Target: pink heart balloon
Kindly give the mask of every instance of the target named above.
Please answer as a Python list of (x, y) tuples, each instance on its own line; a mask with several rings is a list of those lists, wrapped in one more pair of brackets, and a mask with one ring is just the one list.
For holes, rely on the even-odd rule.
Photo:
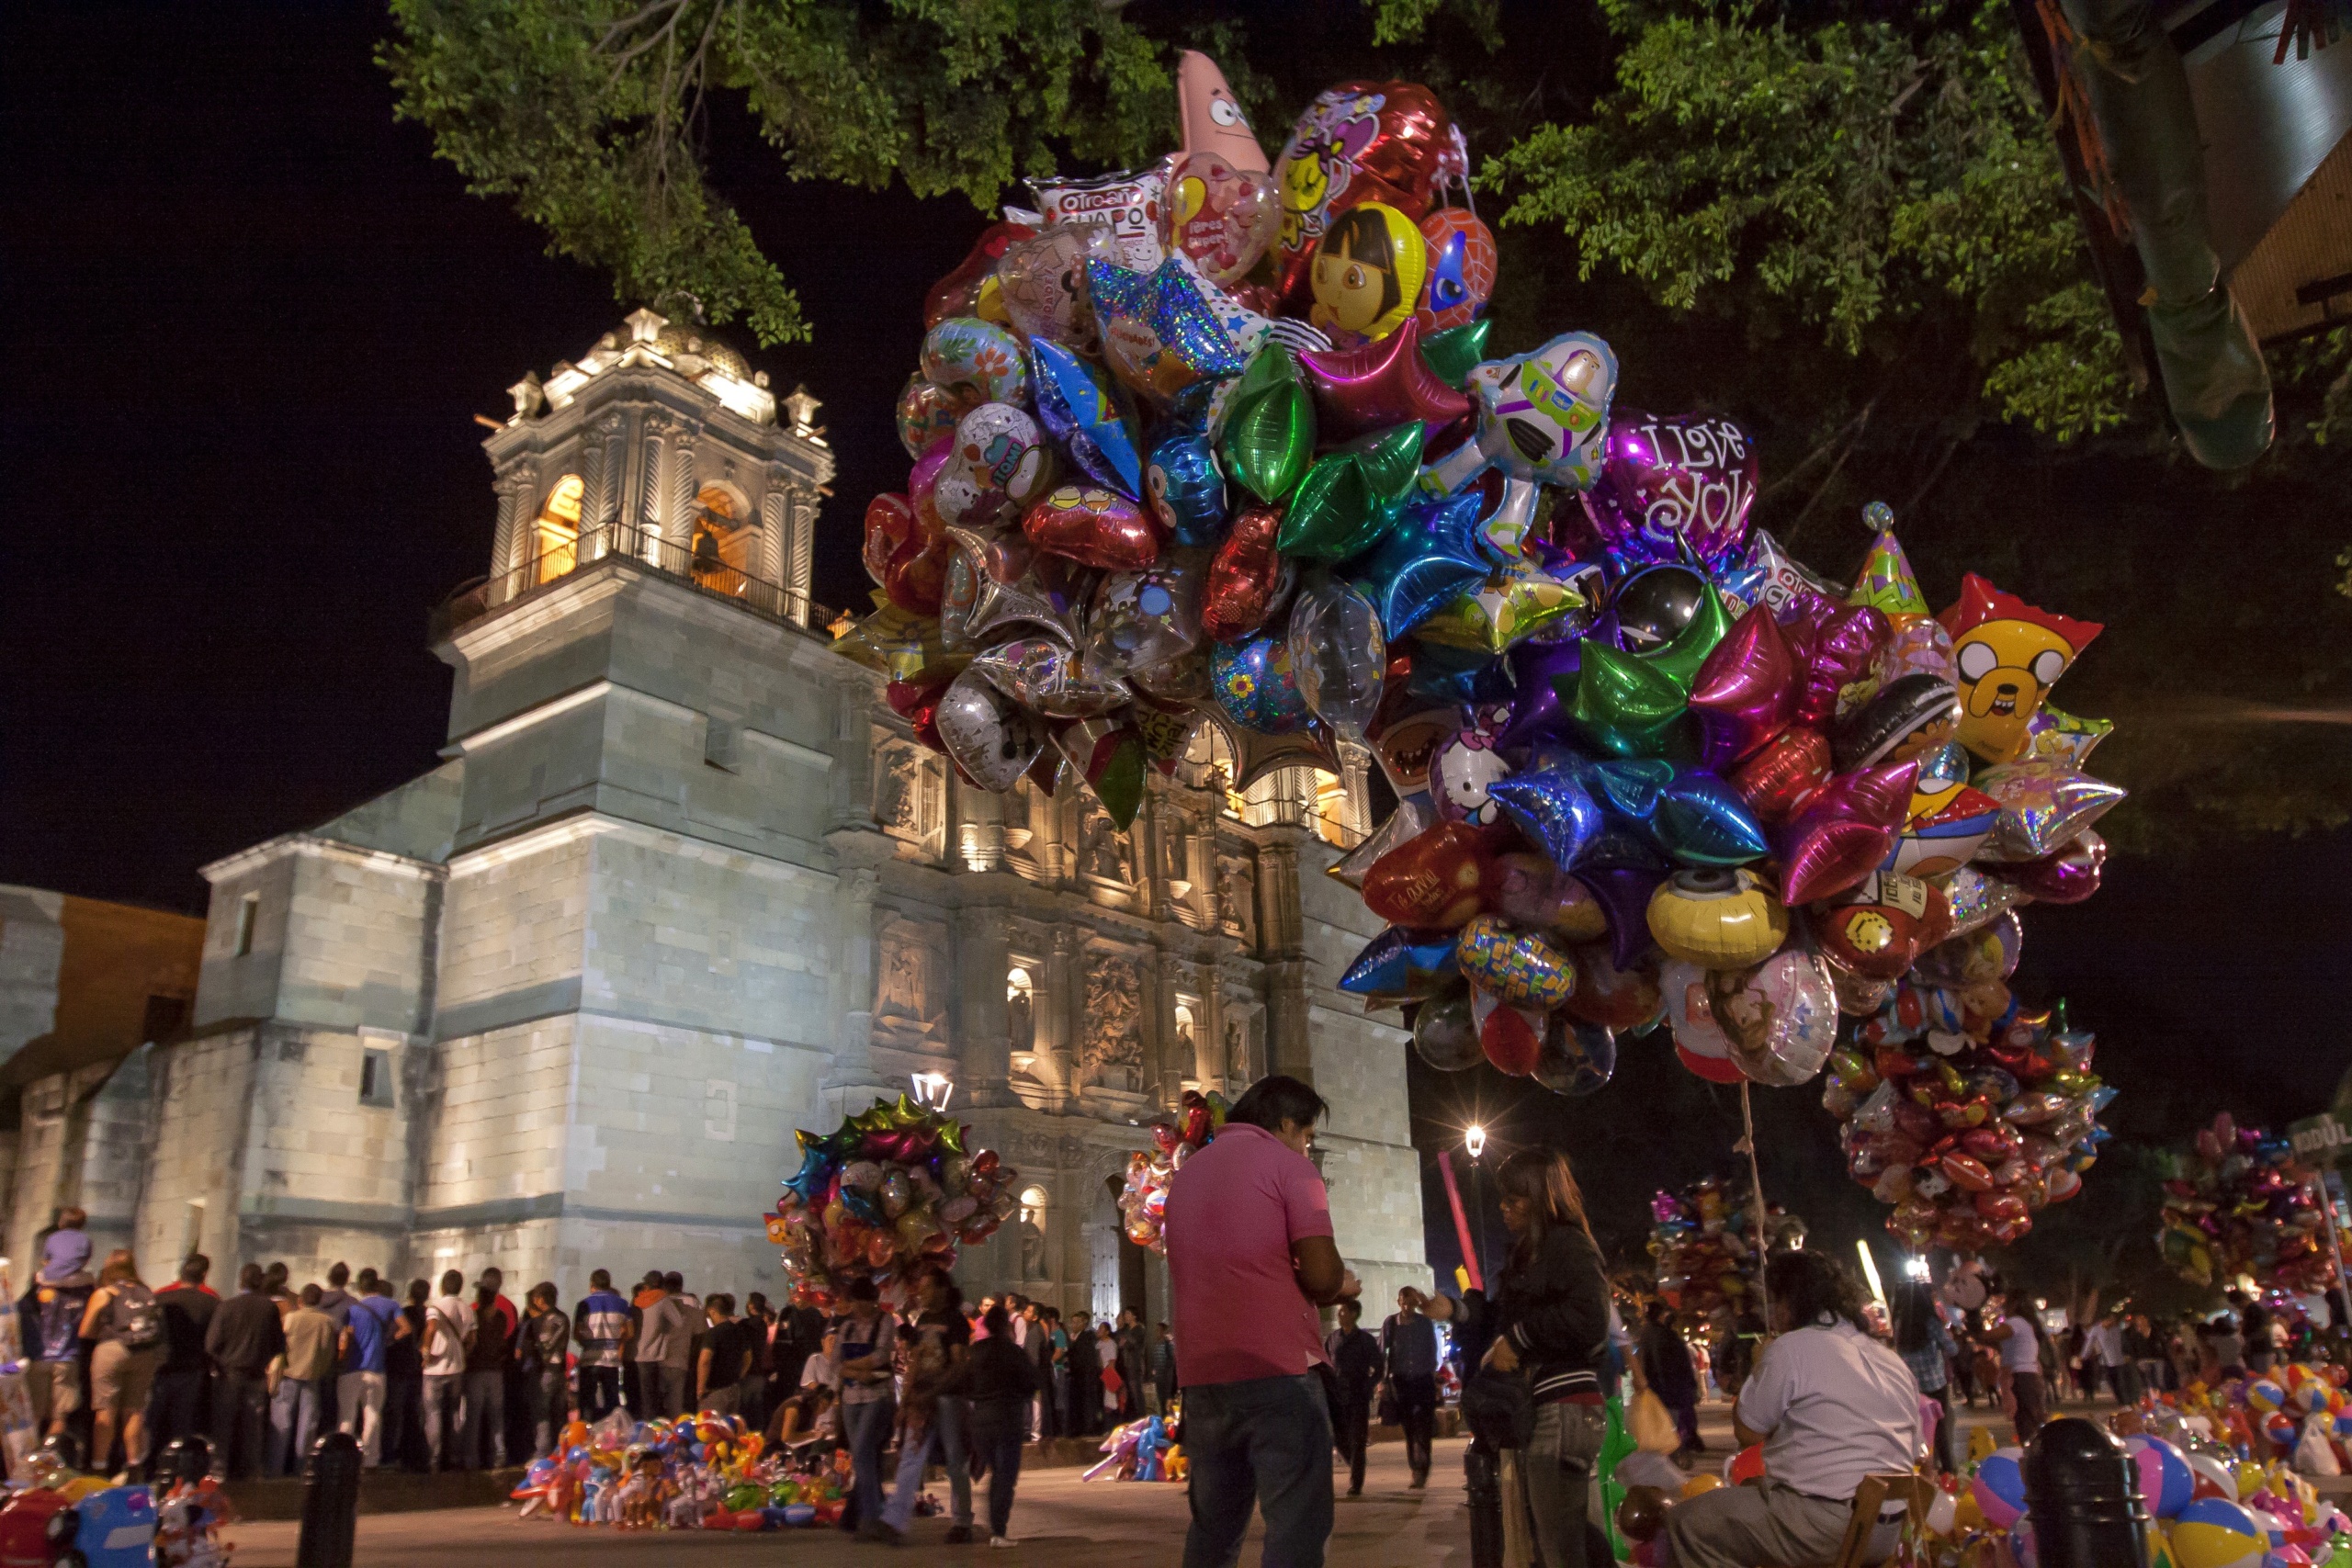
[(1630, 561), (1680, 560), (1684, 544), (1712, 570), (1734, 558), (1744, 545), (1759, 474), (1757, 448), (1736, 423), (1718, 416), (1696, 414), (1662, 418), (1620, 406), (1611, 419), (1600, 480), (1584, 496), (1585, 508), (1601, 542)]
[(1793, 651), (1770, 610), (1760, 604), (1745, 614), (1701, 665), (1688, 704), (1700, 729), (1702, 764), (1721, 773), (1758, 750), (1788, 726), (1794, 706), (1796, 662)]
[(1905, 820), (1917, 770), (1917, 761), (1864, 768), (1836, 777), (1808, 798), (1781, 833), (1782, 899), (1792, 907), (1827, 897), (1855, 886), (1886, 857)]

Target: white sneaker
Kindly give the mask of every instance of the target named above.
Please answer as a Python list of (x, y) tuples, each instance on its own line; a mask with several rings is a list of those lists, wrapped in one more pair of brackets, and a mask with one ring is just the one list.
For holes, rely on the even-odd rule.
[(1007, 1549), (1018, 1547), (1021, 1543), (1017, 1539), (1001, 1536), (991, 1536), (989, 1544), (993, 1549)]

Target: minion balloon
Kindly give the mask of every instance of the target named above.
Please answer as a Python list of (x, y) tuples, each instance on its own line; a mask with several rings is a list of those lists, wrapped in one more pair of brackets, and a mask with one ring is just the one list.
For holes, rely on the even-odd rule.
[(1964, 578), (1960, 600), (1938, 618), (1951, 637), (1962, 715), (1956, 738), (1968, 750), (1987, 762), (2004, 762), (2017, 756), (2029, 739), (2029, 726), (2048, 691), (2104, 627), (2101, 624), (2076, 621), (2039, 609), (1972, 573)]

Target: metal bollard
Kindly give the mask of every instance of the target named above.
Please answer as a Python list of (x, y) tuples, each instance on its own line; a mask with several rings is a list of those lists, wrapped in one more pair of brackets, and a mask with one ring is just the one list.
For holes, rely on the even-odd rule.
[(362, 1461), (360, 1444), (352, 1434), (337, 1431), (319, 1438), (305, 1466), (305, 1492), (297, 1553), (297, 1568), (353, 1568), (356, 1541), (356, 1523)]
[(2021, 1467), (2041, 1568), (2109, 1568), (2114, 1564), (2139, 1564), (2148, 1561), (2148, 1516), (2139, 1495), (2133, 1466), (2122, 1445), (2089, 1420), (2065, 1416), (2042, 1426), (2029, 1449)]
[(1504, 1537), (1498, 1456), (1481, 1442), (1474, 1440), (1464, 1454), (1465, 1482), (1470, 1527), (1472, 1568), (1503, 1568)]

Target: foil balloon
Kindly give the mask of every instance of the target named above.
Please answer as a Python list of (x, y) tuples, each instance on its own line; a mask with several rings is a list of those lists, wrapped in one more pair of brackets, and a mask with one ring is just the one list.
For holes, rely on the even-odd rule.
[(1428, 365), (1420, 351), (1421, 327), (1409, 320), (1392, 333), (1357, 346), (1301, 354), (1299, 359), (1316, 403), (1317, 427), (1325, 440), (1342, 440), (1385, 430), (1410, 421), (1432, 429), (1451, 423), (1470, 412), (1469, 397), (1442, 380)]
[(1015, 787), (1038, 759), (1045, 739), (1035, 720), (978, 671), (967, 669), (949, 683), (934, 712), (933, 722), (944, 750), (958, 768), (981, 788), (1001, 792)]
[(1770, 825), (1783, 821), (1832, 775), (1832, 753), (1829, 742), (1817, 729), (1794, 725), (1781, 731), (1731, 773), (1730, 783), (1759, 820)]
[(1687, 705), (1687, 690), (1670, 676), (1638, 659), (1588, 637), (1583, 646), (1581, 669), (1570, 692), (1563, 676), (1561, 695), (1579, 733), (1600, 750), (1620, 756), (1653, 754), (1664, 747), (1669, 730), (1681, 717)]
[(1965, 751), (1954, 741), (1924, 753), (1903, 833), (1885, 868), (1923, 877), (1942, 875), (1969, 862), (1991, 832), (1999, 814), (1999, 803), (1968, 784), (1970, 773)]
[(1386, 853), (1416, 837), (1435, 823), (1435, 818), (1424, 796), (1405, 796), (1372, 833), (1327, 869), (1326, 874), (1360, 893), (1366, 873)]
[(1576, 587), (1532, 559), (1520, 559), (1487, 575), (1422, 619), (1417, 634), (1421, 643), (1470, 649), (1492, 657), (1529, 638), (1555, 636), (1586, 603)]
[(1490, 992), (1473, 986), (1470, 996), (1473, 1017), (1477, 1022), (1481, 1045), (1489, 1065), (1509, 1077), (1530, 1077), (1540, 1062), (1546, 1019), (1542, 1011), (1511, 1003)]
[(1035, 224), (1006, 220), (989, 225), (957, 267), (935, 283), (926, 296), (922, 320), (926, 330), (951, 317), (989, 317), (998, 307), (994, 295), (995, 270), (1006, 250), (1014, 243), (1036, 232)]
[(1134, 271), (1093, 258), (1087, 262), (1088, 277), (1106, 359), (1121, 382), (1166, 404), (1193, 386), (1239, 375), (1266, 338), (1267, 320), (1241, 307), (1202, 276), (1188, 257), (1178, 254), (1148, 272)]
[(1654, 953), (1638, 961), (1620, 963), (1608, 945), (1592, 945), (1577, 948), (1573, 955), (1577, 968), (1577, 987), (1561, 1010), (1569, 1017), (1620, 1032), (1642, 1031), (1660, 1017), (1663, 1004), (1659, 966)]
[(1352, 206), (1331, 220), (1317, 244), (1308, 273), (1309, 322), (1342, 346), (1385, 338), (1411, 318), (1426, 277), (1427, 248), (1413, 218), (1377, 200)]
[(1713, 571), (1738, 558), (1746, 546), (1748, 517), (1758, 489), (1758, 460), (1755, 446), (1736, 423), (1709, 414), (1665, 418), (1623, 409), (1610, 418), (1600, 478), (1582, 497), (1586, 512), (1601, 543), (1624, 560), (1669, 561), (1693, 558)]
[(1546, 1011), (1564, 1004), (1576, 987), (1573, 959), (1539, 932), (1518, 930), (1496, 915), (1479, 914), (1460, 928), (1453, 952), (1461, 972), (1474, 986), (1511, 1005)]
[(1159, 566), (1139, 571), (1108, 573), (1096, 587), (1087, 622), (1087, 651), (1091, 667), (1123, 677), (1140, 678), (1186, 658), (1201, 641), (1198, 602), (1202, 574), (1197, 568)]
[(951, 317), (935, 323), (925, 335), (920, 352), (921, 375), (926, 381), (945, 389), (968, 389), (978, 401), (1018, 405), (1028, 400), (1028, 367), (1018, 339), (1005, 327), (969, 317)]
[[(1689, 620), (1653, 649), (1643, 653), (1644, 661), (1652, 669), (1667, 675), (1683, 691), (1690, 691), (1706, 659), (1729, 632), (1732, 624), (1722, 598), (1710, 587), (1703, 586)], [(1617, 616), (1621, 637), (1629, 649), (1641, 649), (1644, 641), (1624, 612), (1625, 594), (1622, 590), (1611, 606)], [(1627, 590), (1643, 586), (1638, 579), (1678, 569), (1654, 567), (1623, 585)]]
[(1445, 489), (1453, 489), (1474, 473), (1477, 460), (1490, 461), (1513, 477), (1577, 490), (1589, 484), (1598, 471), (1618, 373), (1614, 354), (1604, 341), (1589, 333), (1564, 333), (1532, 353), (1481, 364), (1469, 374), (1469, 388), (1479, 401), (1479, 433), (1474, 458), (1442, 464), (1435, 470)]
[(1172, 427), (1153, 445), (1145, 476), (1145, 498), (1174, 543), (1186, 547), (1213, 547), (1225, 536), (1227, 515), (1226, 482), (1206, 434), (1196, 428), (1181, 424)]
[(1427, 89), (1413, 84), (1350, 82), (1320, 93), (1296, 122), (1273, 171), (1283, 206), (1279, 252), (1282, 292), (1302, 310), (1306, 304), (1311, 259), (1334, 219), (1363, 201), (1382, 202), (1415, 220), (1429, 210), (1443, 186), (1467, 177), (1467, 150), (1446, 111)]
[(1595, 1092), (1611, 1081), (1616, 1063), (1618, 1050), (1613, 1033), (1604, 1026), (1581, 1022), (1557, 1012), (1547, 1021), (1542, 1052), (1530, 1076), (1544, 1088), (1563, 1096), (1578, 1097)]
[(1183, 150), (1188, 153), (1215, 152), (1241, 170), (1268, 174), (1269, 162), (1241, 107), (1214, 60), (1199, 51), (1188, 50), (1179, 53), (1177, 85)]
[[(1378, 716), (1368, 733), (1374, 759), (1400, 801), (1411, 798), (1428, 801), (1430, 764), (1438, 747), (1460, 727), (1459, 710), (1453, 705), (1417, 700), (1392, 682), (1383, 705), (1390, 710)], [(1392, 677), (1398, 661), (1392, 660)]]
[(1136, 502), (1108, 490), (1066, 484), (1037, 501), (1022, 518), (1022, 531), (1036, 549), (1103, 570), (1138, 570), (1155, 564), (1159, 555), (1159, 535), (1151, 520)]
[(1121, 267), (1147, 273), (1161, 265), (1165, 255), (1160, 241), (1160, 213), (1165, 193), (1166, 171), (1164, 164), (1141, 171), (1122, 171), (1091, 178), (1031, 181), (1039, 209), (1050, 226), (1095, 227), (1107, 231), (1112, 254)]
[(978, 392), (971, 387), (944, 388), (925, 380), (918, 372), (906, 382), (895, 409), (900, 443), (910, 458), (919, 457), (937, 443), (951, 437), (960, 418), (981, 401)]
[(1434, 373), (1446, 384), (1458, 389), (1466, 389), (1470, 374), (1484, 358), (1492, 322), (1483, 320), (1434, 331), (1423, 323), (1420, 343), (1423, 358)]
[(1463, 822), (1441, 821), (1383, 857), (1367, 871), (1360, 893), (1372, 913), (1395, 924), (1426, 930), (1457, 930), (1480, 913), (1486, 889), (1495, 874), (1496, 834)]
[(1203, 629), (1220, 644), (1235, 642), (1258, 631), (1282, 605), (1296, 572), (1281, 557), (1276, 545), (1283, 515), (1276, 507), (1249, 504), (1237, 513), (1231, 530), (1212, 557), (1203, 593), (1201, 615)]
[(1300, 586), (1292, 605), (1287, 634), (1292, 669), (1307, 706), (1340, 739), (1361, 744), (1381, 702), (1387, 653), (1379, 615), (1363, 595), (1329, 577), (1317, 573)]
[(1777, 951), (1789, 934), (1788, 910), (1758, 875), (1747, 871), (1711, 868), (1679, 871), (1657, 886), (1645, 911), (1650, 935), (1669, 957), (1704, 968), (1741, 969), (1754, 966)]
[(2056, 852), (2040, 859), (1989, 865), (1986, 869), (2037, 902), (2067, 906), (2084, 901), (2098, 889), (2108, 852), (2105, 840), (2094, 830), (2086, 829)]
[(1582, 768), (1566, 764), (1537, 768), (1513, 776), (1494, 778), (1486, 784), (1487, 799), (1560, 870), (1572, 870), (1601, 832), (1603, 823), (1601, 807), (1585, 785)]
[[(1847, 599), (1849, 604), (1871, 605), (1894, 622), (1903, 617), (1926, 617), (1930, 610), (1905, 554), (1891, 526), (1880, 527)], [(1875, 503), (1866, 511), (1866, 517), (1884, 504)], [(1884, 509), (1889, 523), (1892, 519), (1892, 509)]]
[(1679, 1054), (1687, 1066), (1699, 1060), (1729, 1064), (1735, 1076), (1770, 1087), (1794, 1087), (1818, 1074), (1836, 1041), (1838, 1016), (1831, 972), (1819, 957), (1798, 946), (1776, 953), (1758, 965), (1740, 969), (1699, 970), (1673, 960), (1662, 971), (1661, 983)]
[(1703, 574), (1681, 565), (1661, 565), (1638, 570), (1624, 578), (1611, 596), (1609, 607), (1616, 619), (1623, 645), (1628, 651), (1639, 653), (1660, 651), (1678, 639), (1703, 613), (1713, 592)]
[(1069, 765), (1093, 792), (1114, 827), (1124, 830), (1131, 825), (1144, 795), (1146, 765), (1143, 740), (1134, 726), (1114, 713), (1084, 717), (1064, 726), (1055, 734), (1055, 744)]
[(1973, 866), (1963, 866), (1947, 874), (1942, 884), (1952, 937), (1964, 936), (2002, 917), (2025, 897), (2017, 885), (1988, 875)]
[(1219, 446), (1231, 477), (1264, 502), (1274, 502), (1287, 495), (1307, 470), (1317, 440), (1313, 405), (1293, 355), (1280, 344), (1268, 344), (1251, 359), (1227, 401)]
[(1079, 653), (1065, 642), (1051, 637), (1019, 637), (975, 657), (970, 668), (1001, 691), (1031, 710), (1050, 717), (1086, 717), (1106, 714), (1127, 704), (1133, 694), (1121, 680), (1088, 667)]
[(1883, 615), (1872, 607), (1839, 605), (1817, 594), (1799, 599), (1797, 615), (1788, 625), (1804, 656), (1793, 720), (1815, 727), (1826, 726), (1844, 711), (1840, 701), (1849, 690), (1865, 695), (1874, 660), (1890, 637), (1890, 629)]
[(1424, 1002), (1412, 1023), (1414, 1049), (1426, 1064), (1440, 1071), (1459, 1072), (1483, 1064), (1486, 1060), (1469, 996), (1465, 993)]
[(1963, 578), (1961, 599), (1938, 618), (1951, 637), (1962, 714), (1958, 739), (1973, 754), (1988, 762), (2008, 761), (2026, 747), (2029, 723), (2049, 690), (2103, 628), (2099, 624), (2074, 620), (2038, 609), (1971, 572)]
[(1377, 435), (1363, 437), (1317, 459), (1302, 478), (1285, 510), (1278, 542), (1284, 554), (1317, 559), (1341, 560), (1371, 549), (1399, 517), (1419, 469), (1423, 427), (1409, 423)]
[(1039, 340), (1032, 347), (1038, 418), (1081, 471), (1096, 483), (1135, 499), (1143, 495), (1141, 457), (1122, 396), (1096, 367), (1062, 344)]
[(1658, 799), (1651, 823), (1653, 836), (1675, 862), (1685, 866), (1740, 866), (1762, 859), (1772, 848), (1764, 829), (1728, 782), (1700, 769), (1679, 769)]
[(1832, 746), (1839, 769), (1848, 770), (1882, 761), (1913, 760), (1953, 740), (1960, 722), (1960, 705), (1951, 682), (1938, 676), (1912, 671), (1882, 684), (1876, 695), (1836, 726)]
[(950, 562), (938, 611), (940, 640), (949, 649), (967, 649), (999, 638), (1010, 628), (1025, 624), (1075, 640), (1074, 597), (1068, 575), (1056, 558), (1040, 556), (1021, 534), (992, 536), (960, 528), (947, 531), (957, 551)]
[(1484, 221), (1467, 209), (1449, 208), (1428, 212), (1419, 224), (1427, 254), (1426, 276), (1413, 318), (1424, 333), (1435, 333), (1468, 325), (1484, 310), (1492, 294), (1498, 273), (1498, 254), (1494, 236)]
[(1428, 768), (1428, 790), (1440, 819), (1487, 826), (1501, 821), (1501, 807), (1490, 798), (1490, 786), (1507, 777), (1510, 770), (1498, 747), (1498, 736), (1506, 710), (1494, 708), (1475, 711), (1432, 750)]
[(1756, 752), (1790, 725), (1795, 693), (1795, 657), (1769, 608), (1759, 604), (1744, 615), (1698, 667), (1688, 703), (1699, 735), (1701, 761), (1712, 769), (1724, 773)]
[(986, 528), (1010, 522), (1053, 486), (1056, 465), (1054, 452), (1030, 415), (1006, 402), (985, 402), (960, 420), (946, 463), (940, 470), (933, 490), (933, 507), (943, 525)]
[(1086, 286), (1085, 262), (1090, 255), (1113, 256), (1107, 229), (1090, 225), (1051, 227), (1008, 245), (995, 270), (1000, 299), (1014, 331), (1032, 343), (1049, 341), (1082, 354), (1093, 351), (1098, 334)]
[[(1490, 566), (1477, 546), (1478, 500), (1473, 493), (1443, 498), (1419, 497), (1408, 500), (1397, 523), (1385, 534), (1377, 546), (1351, 569), (1355, 586), (1374, 604), (1388, 638), (1406, 637), (1440, 611), (1487, 583)], [(1515, 630), (1519, 613), (1514, 605), (1510, 613)]]
[(2082, 718), (2057, 709), (2045, 700), (2028, 722), (2026, 745), (2016, 760), (2055, 762), (2079, 769), (2085, 766), (2091, 752), (2114, 728), (2112, 720)]
[(1393, 927), (1370, 941), (1337, 983), (1340, 990), (1376, 998), (1424, 998), (1433, 995), (1458, 974), (1454, 940), (1444, 932), (1426, 933)]
[(1281, 736), (1306, 726), (1311, 713), (1298, 682), (1286, 636), (1257, 636), (1234, 644), (1219, 643), (1212, 649), (1211, 687), (1218, 708), (1242, 729)]
[(1165, 251), (1187, 257), (1209, 281), (1227, 288), (1242, 281), (1277, 239), (1281, 223), (1280, 201), (1271, 175), (1262, 169), (1246, 169), (1217, 151), (1196, 151), (1180, 154), (1171, 164), (1160, 223), (1160, 241)]
[(1942, 939), (1949, 922), (1943, 890), (1918, 878), (1879, 870), (1815, 911), (1813, 932), (1825, 955), (1838, 966), (1867, 979), (1895, 980), (1906, 973), (1921, 952)]
[(1882, 765), (1838, 776), (1814, 793), (1781, 829), (1782, 896), (1793, 904), (1810, 903), (1852, 887), (1886, 859), (1905, 819), (1918, 765), (1916, 761)]
[(1521, 927), (1539, 930), (1561, 943), (1580, 944), (1597, 941), (1607, 934), (1607, 921), (1600, 904), (1585, 886), (1544, 855), (1513, 852), (1497, 858), (1494, 879), (1487, 892), (1487, 908)]
[(1513, 684), (1512, 718), (1500, 741), (1509, 750), (1530, 748), (1540, 741), (1564, 738), (1570, 719), (1560, 694), (1563, 689), (1573, 691), (1581, 668), (1583, 643), (1577, 640), (1550, 641), (1519, 642), (1508, 651), (1508, 663)]
[(933, 536), (904, 495), (881, 494), (869, 502), (865, 518), (862, 560), (869, 575), (893, 604), (914, 615), (937, 615), (946, 577), (946, 540)]
[(1978, 851), (1978, 859), (2001, 861), (2031, 861), (2052, 855), (2123, 799), (2125, 790), (2059, 763), (2018, 762), (1985, 769), (1974, 775), (1972, 785), (1997, 803), (1998, 810), (1989, 841)]

